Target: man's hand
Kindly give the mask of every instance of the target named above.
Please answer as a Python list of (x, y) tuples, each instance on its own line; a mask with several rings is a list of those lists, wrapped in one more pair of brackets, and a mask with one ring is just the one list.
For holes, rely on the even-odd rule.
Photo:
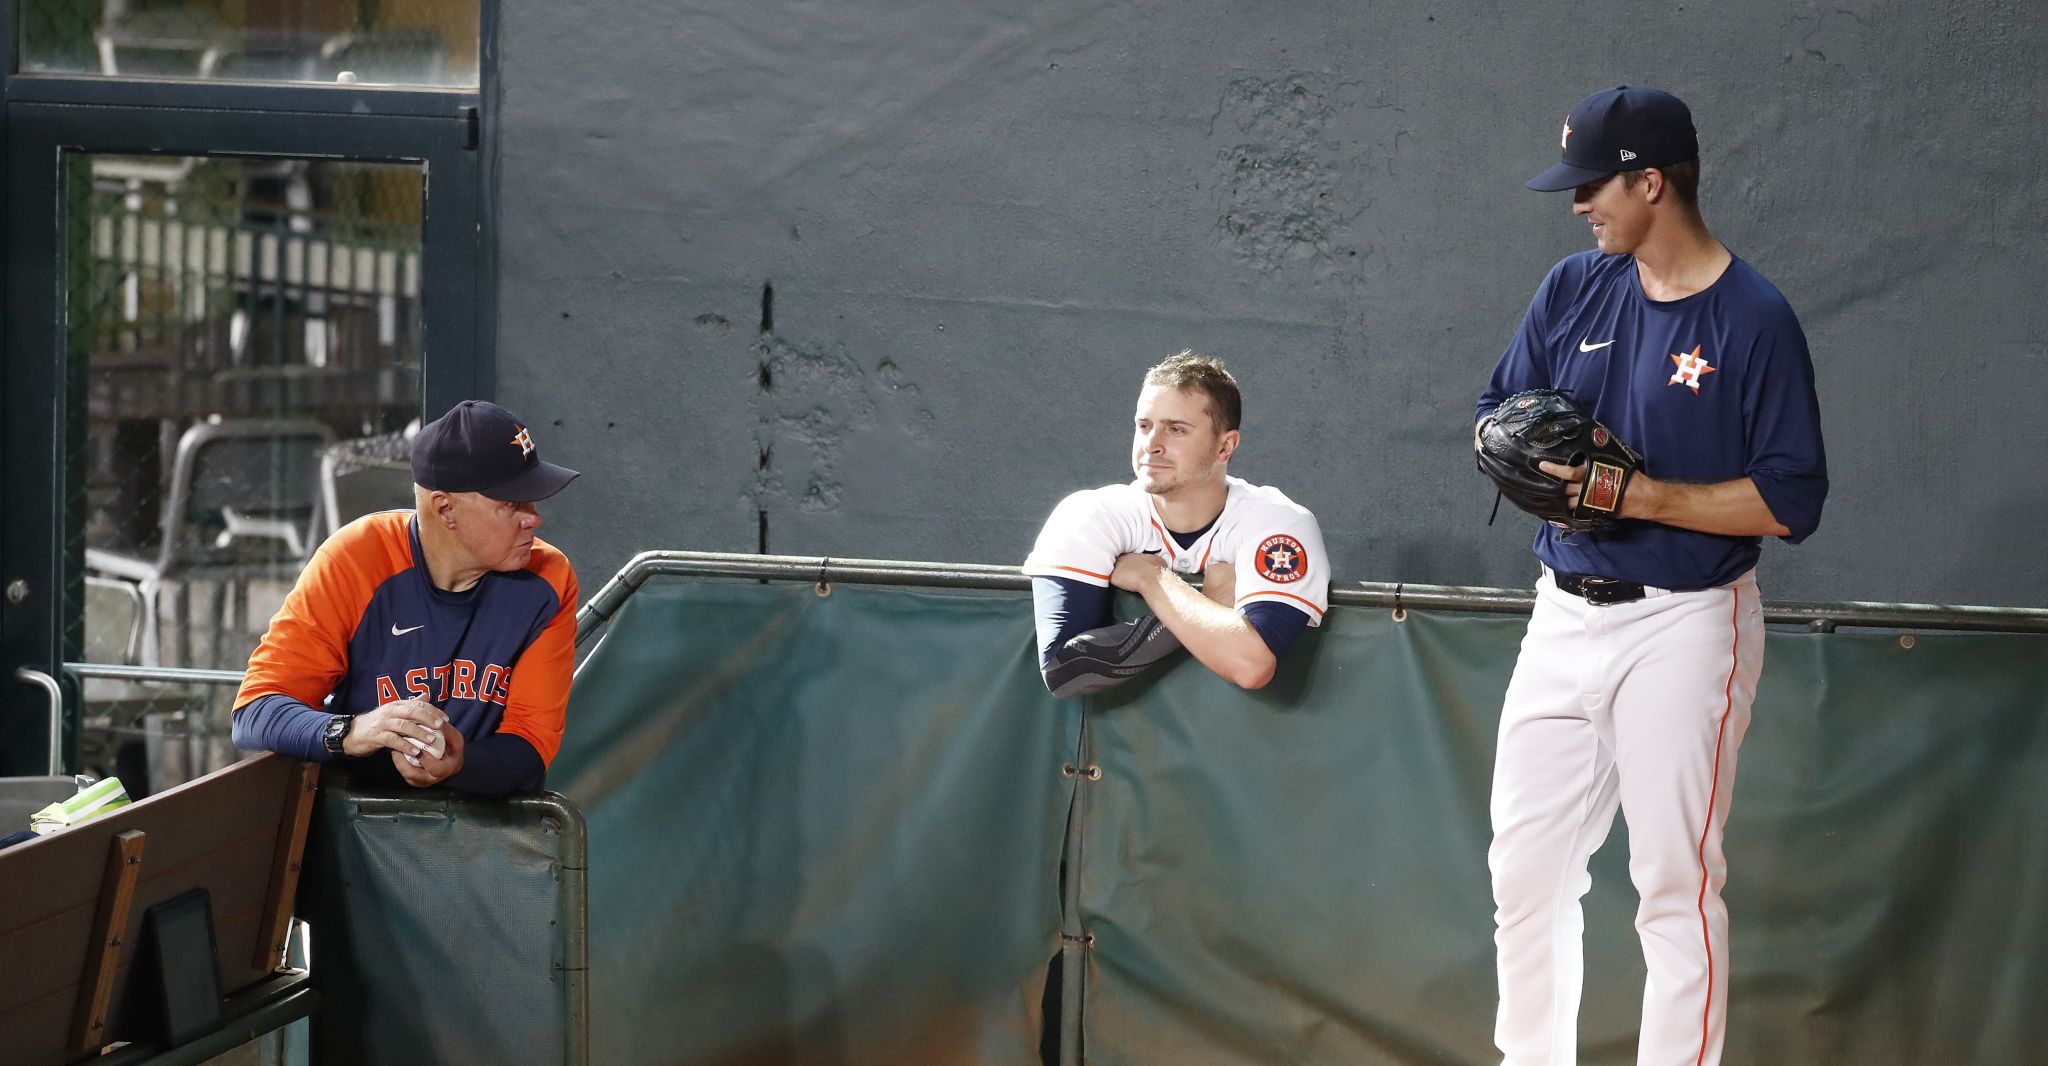
[(1159, 555), (1146, 553), (1131, 553), (1119, 556), (1112, 571), (1111, 582), (1116, 588), (1143, 595), (1147, 584), (1156, 581), (1166, 570), (1165, 563)]
[[(430, 750), (406, 753), (393, 750), (390, 756), (397, 771), (407, 783), (416, 787), (428, 787), (439, 783), (452, 776), (462, 768), (464, 759), (464, 740), (460, 731), (450, 726), (442, 730), (445, 741), (445, 755), (435, 758)], [(417, 766), (412, 762), (415, 757), (418, 761)]]
[(1158, 555), (1129, 554), (1118, 557), (1110, 578), (1116, 587), (1142, 595), (1160, 622), (1191, 654), (1217, 675), (1244, 688), (1260, 688), (1272, 678), (1277, 662), (1257, 631), (1224, 596), (1235, 592), (1234, 568), (1215, 564), (1206, 571), (1203, 591), (1198, 591), (1169, 569)]
[(396, 754), (411, 754), (419, 750), (412, 740), (431, 746), (457, 731), (447, 727), (447, 716), (430, 702), (417, 699), (405, 699), (386, 704), (356, 717), (343, 743), (343, 754), (357, 757), (369, 755), (380, 749), (389, 748)]
[[(1570, 466), (1547, 461), (1539, 461), (1539, 468), (1544, 472), (1564, 482), (1567, 505), (1576, 508), (1582, 490), (1586, 469), (1583, 464)], [(1628, 509), (1625, 497), (1623, 508), (1624, 513)]]
[(1235, 570), (1233, 565), (1219, 562), (1210, 565), (1204, 573), (1202, 592), (1211, 601), (1227, 608), (1235, 608)]
[[(1587, 468), (1584, 464), (1569, 466), (1545, 460), (1538, 463), (1542, 471), (1564, 482), (1566, 503), (1569, 507), (1576, 508), (1582, 491)], [(1639, 470), (1631, 478), (1630, 491), (1624, 496), (1620, 510), (1614, 514), (1615, 518), (1645, 518), (1643, 503), (1656, 491), (1650, 477)]]
[[(1790, 530), (1776, 519), (1750, 477), (1723, 482), (1700, 484), (1660, 481), (1638, 471), (1631, 477), (1629, 488), (1616, 517), (1652, 521), (1686, 529), (1726, 536), (1790, 536)], [(1568, 501), (1575, 505), (1585, 476), (1585, 466), (1564, 466), (1543, 460), (1541, 470), (1565, 482)]]

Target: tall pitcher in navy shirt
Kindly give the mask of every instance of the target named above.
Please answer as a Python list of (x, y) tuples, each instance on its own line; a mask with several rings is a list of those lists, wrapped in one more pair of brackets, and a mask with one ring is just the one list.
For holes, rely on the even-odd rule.
[[(1476, 405), (1479, 415), (1526, 388), (1559, 388), (1643, 456), (1613, 531), (1574, 534), (1541, 524), (1532, 547), (1542, 567), (1536, 604), (1503, 705), (1491, 803), (1499, 1004), (1495, 1036), (1506, 1066), (1568, 1066), (1575, 1061), (1582, 967), (1580, 899), (1591, 885), (1586, 866), (1620, 809), (1629, 822), (1630, 872), (1642, 902), (1636, 920), (1648, 969), (1638, 1064), (1718, 1064), (1725, 1038), (1728, 927), (1722, 831), (1731, 806), (1736, 760), (1762, 666), (1764, 628), (1755, 575), (1763, 535), (1798, 543), (1815, 531), (1828, 485), (1809, 348), (1789, 303), (1770, 282), (1711, 235), (1697, 203), (1700, 166), (1696, 132), (1687, 106), (1664, 91), (1626, 86), (1594, 94), (1571, 108), (1560, 134), (1562, 161), (1527, 184), (1538, 191), (1573, 191), (1572, 211), (1589, 223), (1597, 248), (1566, 257), (1546, 275)], [(1544, 465), (1576, 491), (1584, 469)]]

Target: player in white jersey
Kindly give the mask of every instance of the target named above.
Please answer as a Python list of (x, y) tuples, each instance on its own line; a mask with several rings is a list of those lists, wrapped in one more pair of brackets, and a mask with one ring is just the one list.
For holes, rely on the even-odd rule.
[[(1236, 384), (1220, 361), (1184, 351), (1149, 370), (1135, 411), (1132, 455), (1135, 481), (1076, 492), (1057, 505), (1022, 569), (1033, 578), (1042, 669), (1049, 689), (1061, 698), (1099, 692), (1145, 671), (1182, 647), (1218, 675), (1245, 688), (1260, 688), (1273, 677), (1280, 659), (1305, 627), (1319, 625), (1328, 607), (1328, 561), (1315, 517), (1276, 488), (1257, 486), (1228, 475), (1228, 463), (1239, 445), (1241, 404)], [(1119, 624), (1111, 614), (1112, 586), (1142, 595), (1152, 615)], [(1203, 575), (1202, 592), (1183, 581), (1183, 575)]]

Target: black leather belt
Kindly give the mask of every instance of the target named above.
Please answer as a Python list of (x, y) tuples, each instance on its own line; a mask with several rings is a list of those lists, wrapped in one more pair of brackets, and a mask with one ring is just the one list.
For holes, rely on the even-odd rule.
[(1643, 584), (1596, 576), (1552, 572), (1556, 588), (1584, 599), (1591, 604), (1600, 606), (1637, 601), (1646, 597), (1646, 590)]

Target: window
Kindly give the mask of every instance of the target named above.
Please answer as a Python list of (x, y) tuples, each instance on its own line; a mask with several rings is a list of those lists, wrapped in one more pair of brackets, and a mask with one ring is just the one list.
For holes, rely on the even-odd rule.
[(20, 0), (16, 15), (20, 31), (20, 73), (238, 81), (474, 88), (479, 84), (480, 0)]

